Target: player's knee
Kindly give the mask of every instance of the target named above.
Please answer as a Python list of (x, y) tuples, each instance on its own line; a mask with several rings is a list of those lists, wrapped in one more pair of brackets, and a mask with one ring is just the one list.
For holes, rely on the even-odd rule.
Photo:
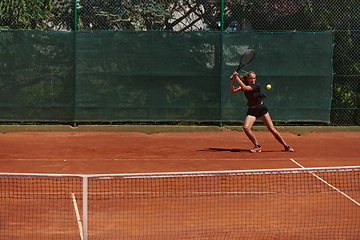
[(251, 130), (251, 127), (247, 126), (243, 126), (243, 131), (248, 132), (252, 131)]
[(275, 127), (271, 127), (267, 129), (273, 134), (277, 134), (278, 132)]

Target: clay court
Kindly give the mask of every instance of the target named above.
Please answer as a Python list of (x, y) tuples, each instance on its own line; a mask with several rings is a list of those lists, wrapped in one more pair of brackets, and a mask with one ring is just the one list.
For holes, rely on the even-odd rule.
[(141, 173), (164, 172), (208, 171), (231, 170), (262, 169), (299, 168), (291, 159), (305, 167), (360, 166), (360, 131), (342, 131), (324, 132), (320, 131), (297, 134), (288, 132), (280, 132), (286, 142), (296, 150), (292, 153), (285, 152), (282, 147), (268, 131), (259, 131), (255, 133), (262, 146), (262, 152), (254, 154), (248, 152), (254, 147), (242, 131), (224, 129), (223, 131), (195, 132), (168, 132), (147, 134), (138, 132), (78, 132), (74, 131), (64, 132), (11, 132), (0, 135), (0, 142), (2, 150), (0, 158), (1, 172), (24, 173), (101, 174), (114, 173)]
[[(268, 169), (277, 169), (349, 166), (360, 166), (360, 135), (358, 131), (341, 131), (323, 132), (320, 128), (316, 131), (297, 133), (286, 131), (281, 132), (284, 140), (296, 150), (292, 153), (285, 151), (269, 132), (259, 131), (255, 132), (262, 146), (262, 152), (253, 154), (248, 151), (253, 147), (243, 132), (224, 128), (219, 131), (181, 132), (110, 132), (80, 131), (50, 132), (10, 132), (0, 135), (0, 143), (2, 147), (0, 166), (2, 173), (84, 174), (157, 173)], [(105, 239), (200, 239), (321, 239), (330, 231), (332, 235), (325, 239), (357, 239), (360, 235), (360, 207), (338, 193), (330, 192), (312, 193), (314, 185), (323, 189), (328, 187), (307, 173), (308, 180), (289, 180), (288, 187), (297, 189), (300, 185), (301, 192), (290, 197), (302, 207), (294, 210), (294, 205), (286, 205), (285, 194), (273, 194), (272, 190), (254, 194), (255, 188), (248, 184), (240, 182), (229, 187), (230, 194), (218, 196), (222, 190), (217, 187), (224, 182), (238, 182), (237, 177), (210, 177), (210, 181), (215, 183), (215, 187), (196, 178), (196, 186), (205, 185), (204, 189), (212, 194), (199, 194), (200, 190), (187, 192), (185, 197), (178, 197), (186, 189), (194, 188), (188, 181), (181, 186), (176, 177), (172, 182), (161, 182), (157, 184), (167, 189), (166, 193), (153, 192), (139, 201), (135, 201), (139, 196), (124, 198), (120, 203), (102, 195), (89, 196), (89, 214), (93, 216), (89, 223), (89, 228), (95, 227), (102, 230), (89, 232), (89, 239), (99, 239), (95, 236), (101, 236)], [(47, 197), (29, 201), (33, 204), (44, 206), (44, 213), (38, 214), (39, 222), (44, 218), (51, 220), (50, 226), (32, 228), (25, 224), (20, 226), (15, 223), (0, 227), (4, 239), (33, 239), (48, 238), (51, 231), (61, 232), (60, 225), (67, 230), (53, 239), (80, 239), (79, 228), (80, 216), (77, 221), (73, 205), (82, 213), (81, 189), (73, 185), (65, 197), (49, 202)], [(14, 209), (24, 209), (24, 199), (14, 199), (0, 214), (5, 218), (14, 214)], [(360, 203), (358, 175), (354, 177), (355, 191), (348, 193), (355, 202)], [(105, 190), (121, 192), (120, 200), (124, 197), (127, 187), (116, 191), (107, 183), (103, 185), (100, 181), (94, 184)], [(29, 205), (26, 211), (19, 213), (24, 219), (31, 219), (36, 205)], [(140, 180), (131, 184), (138, 187), (130, 193), (145, 191)], [(119, 226), (125, 227), (121, 236), (112, 232)], [(332, 176), (322, 177), (330, 182), (343, 181)], [(296, 220), (289, 217), (288, 212), (296, 211)], [(194, 226), (188, 219), (199, 221), (199, 225)], [(283, 178), (274, 177), (271, 181), (282, 182)], [(336, 208), (340, 203), (342, 208), (332, 212), (328, 209)], [(56, 179), (48, 181), (50, 186), (56, 184)], [(168, 219), (169, 215), (176, 216), (176, 220)], [(240, 196), (236, 186), (242, 186)], [(142, 209), (143, 213), (138, 214), (135, 209)], [(216, 216), (216, 222), (212, 218), (210, 212)], [(301, 193), (307, 188), (310, 194)], [(264, 184), (270, 180), (260, 179)], [(267, 217), (277, 220), (266, 221)], [(311, 227), (304, 227), (305, 221)], [(238, 226), (235, 230), (228, 226)], [(114, 183), (119, 187), (123, 183)], [(4, 223), (9, 219), (0, 219)], [(318, 218), (325, 213), (326, 217)], [(336, 228), (331, 227), (335, 222)], [(17, 188), (18, 194), (22, 190)]]

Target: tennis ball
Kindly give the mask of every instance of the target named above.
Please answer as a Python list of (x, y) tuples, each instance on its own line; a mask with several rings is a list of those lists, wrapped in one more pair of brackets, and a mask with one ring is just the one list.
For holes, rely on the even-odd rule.
[(267, 89), (271, 89), (271, 85), (269, 83), (266, 87)]

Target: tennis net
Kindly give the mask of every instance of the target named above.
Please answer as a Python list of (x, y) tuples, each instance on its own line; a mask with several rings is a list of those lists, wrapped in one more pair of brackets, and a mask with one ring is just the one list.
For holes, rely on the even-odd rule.
[(0, 173), (0, 239), (163, 239), (324, 239), (358, 239), (360, 235), (360, 166), (348, 167), (255, 170), (243, 171), (231, 171), (137, 174), (93, 175), (21, 174)]

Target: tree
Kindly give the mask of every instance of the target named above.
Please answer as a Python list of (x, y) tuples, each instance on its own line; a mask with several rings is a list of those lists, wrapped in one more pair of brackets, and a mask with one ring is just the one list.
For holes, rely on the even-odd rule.
[(34, 0), (30, 1), (26, 0), (2, 0), (0, 3), (0, 28), (11, 29), (33, 29), (46, 28), (46, 21), (49, 17), (50, 13), (52, 9), (52, 0)]

